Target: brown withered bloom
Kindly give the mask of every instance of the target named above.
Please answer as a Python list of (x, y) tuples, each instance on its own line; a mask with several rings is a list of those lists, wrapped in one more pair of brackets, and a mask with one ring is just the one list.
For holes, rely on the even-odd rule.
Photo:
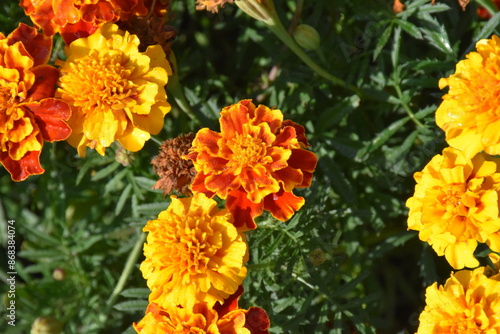
[(233, 0), (197, 0), (196, 3), (196, 10), (206, 10), (213, 13), (217, 13), (219, 9), (218, 5), (220, 5), (222, 9), (226, 3), (232, 3), (235, 1)]
[(157, 0), (153, 2), (153, 6), (147, 16), (135, 16), (125, 21), (118, 21), (117, 24), (120, 29), (128, 31), (130, 33), (138, 36), (140, 40), (139, 50), (143, 52), (151, 45), (161, 45), (168, 59), (170, 51), (170, 47), (175, 38), (177, 33), (175, 28), (166, 24), (165, 19), (166, 15), (170, 12), (170, 0)]
[(195, 137), (194, 133), (182, 134), (178, 137), (164, 141), (160, 147), (159, 154), (151, 160), (155, 171), (160, 177), (152, 189), (162, 189), (165, 196), (171, 193), (175, 190), (178, 194), (191, 194), (190, 185), (196, 173), (194, 166), (191, 160), (185, 160), (181, 156), (188, 154), (192, 144), (192, 142)]

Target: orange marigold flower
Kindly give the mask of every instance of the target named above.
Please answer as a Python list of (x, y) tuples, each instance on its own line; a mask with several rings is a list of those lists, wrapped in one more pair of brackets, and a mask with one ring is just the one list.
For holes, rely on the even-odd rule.
[(67, 104), (54, 98), (55, 86), (58, 76), (58, 71), (53, 66), (45, 65), (50, 55), (52, 43), (52, 38), (37, 33), (35, 29), (24, 24), (21, 24), (7, 37), (0, 33), (0, 161), (10, 174), (13, 180), (18, 181), (24, 180), (30, 175), (40, 174), (44, 172), (39, 160), (44, 141), (52, 142), (66, 139), (71, 131), (65, 121), (70, 115), (70, 110)]
[(144, 53), (138, 50), (139, 40), (136, 36), (120, 30), (113, 24), (106, 24), (97, 30), (92, 36), (76, 40), (66, 48), (67, 60), (59, 63), (61, 75), (57, 94), (72, 107), (72, 115), (68, 122), (73, 131), (67, 142), (77, 148), (79, 156), (86, 156), (86, 146), (97, 150), (101, 155), (105, 155), (105, 148), (110, 146), (115, 139), (126, 149), (134, 152), (140, 150), (152, 134), (157, 134), (163, 127), (164, 117), (171, 109), (166, 100), (165, 86), (168, 80), (167, 73), (171, 73), (170, 65), (161, 46), (150, 46)]
[(219, 9), (218, 5), (220, 5), (222, 9), (226, 3), (232, 3), (235, 1), (233, 0), (197, 0), (196, 3), (196, 10), (206, 10), (213, 13), (217, 13)]
[(484, 273), (486, 267), (480, 267), (473, 271), (463, 270), (451, 275), (444, 286), (439, 286), (435, 283), (426, 289), (426, 306), (419, 318), (420, 323), (417, 334), (448, 333), (464, 334), (487, 333), (500, 333), (500, 323), (499, 319), (500, 309), (500, 281), (492, 277), (488, 278)]
[(192, 160), (198, 173), (192, 185), (192, 191), (203, 193), (210, 197), (216, 195), (227, 200), (227, 206), (235, 218), (235, 227), (251, 229), (257, 228), (253, 219), (267, 209), (278, 220), (287, 221), (304, 203), (304, 199), (293, 194), (293, 189), (310, 186), (317, 161), (316, 155), (305, 149), (308, 145), (303, 127), (289, 120), (283, 121), (282, 111), (261, 105), (257, 107), (249, 100), (243, 100), (236, 104), (224, 108), (221, 112), (220, 123), (221, 133), (212, 131), (207, 128), (201, 129), (197, 134), (190, 153), (185, 157)]
[(77, 38), (87, 37), (97, 30), (103, 24), (120, 20), (127, 20), (136, 15), (143, 16), (148, 14), (148, 10), (151, 1), (143, 0), (34, 0), (21, 0), (20, 4), (23, 8), (25, 12), (40, 29), (43, 29), (46, 35), (52, 35), (60, 31), (67, 45)]
[(245, 235), (237, 230), (232, 224), (232, 218), (228, 210), (218, 210), (216, 201), (208, 198), (203, 194), (196, 194), (192, 197), (179, 199), (172, 195), (170, 207), (159, 215), (158, 219), (149, 221), (143, 230), (149, 232), (147, 242), (144, 246), (144, 253), (146, 257), (140, 268), (151, 290), (150, 301), (155, 302), (164, 307), (171, 305), (181, 305), (185, 307), (191, 307), (198, 301), (203, 301), (208, 303), (211, 308), (217, 301), (221, 302), (236, 291), (246, 275), (247, 270), (244, 265), (248, 260), (247, 245)]
[(500, 80), (500, 39), (494, 35), (492, 39), (482, 40), (476, 44), (477, 52), (472, 52), (467, 55), (467, 59), (461, 61), (457, 64), (455, 73), (448, 78), (441, 79), (439, 83), (440, 89), (449, 86), (449, 93), (443, 96), (443, 101), (436, 112), (436, 124), (446, 132), (446, 140), (450, 146), (462, 150), (467, 157), (471, 158), (477, 153), (484, 150), (488, 154), (495, 155), (500, 154), (500, 133), (498, 129), (500, 125), (500, 115), (497, 111), (498, 107), (498, 95), (500, 91), (498, 84)]
[(150, 303), (147, 309), (145, 317), (138, 323), (133, 325), (137, 333), (146, 334), (168, 334), (181, 333), (212, 334), (252, 334), (245, 326), (245, 313), (241, 310), (234, 310), (220, 317), (214, 309), (208, 307), (207, 303), (197, 303), (192, 307), (182, 307), (174, 306), (167, 308), (163, 308), (155, 303)]
[(453, 268), (458, 269), (465, 267), (475, 267), (479, 265), (473, 254), (478, 242), (486, 243), (494, 251), (500, 251), (500, 231), (499, 206), (500, 176), (499, 159), (490, 158), (482, 152), (471, 159), (467, 159), (461, 151), (451, 148), (445, 148), (442, 155), (436, 155), (422, 171), (415, 173), (414, 177), (417, 182), (414, 195), (405, 203), (409, 210), (408, 228), (419, 231), (419, 238), (429, 243), (440, 256), (444, 255)]

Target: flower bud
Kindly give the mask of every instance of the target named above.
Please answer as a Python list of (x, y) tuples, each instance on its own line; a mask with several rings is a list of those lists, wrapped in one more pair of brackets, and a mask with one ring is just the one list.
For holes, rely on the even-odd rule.
[(316, 29), (311, 26), (304, 24), (299, 24), (296, 28), (293, 34), (295, 40), (302, 48), (310, 50), (315, 50), (319, 48), (320, 44), (320, 37)]
[(55, 280), (60, 281), (64, 280), (65, 276), (65, 272), (64, 269), (58, 268), (57, 268), (53, 270), (52, 276)]
[(39, 317), (33, 322), (30, 334), (60, 334), (63, 328), (63, 324), (55, 318), (50, 316), (45, 316), (43, 317)]

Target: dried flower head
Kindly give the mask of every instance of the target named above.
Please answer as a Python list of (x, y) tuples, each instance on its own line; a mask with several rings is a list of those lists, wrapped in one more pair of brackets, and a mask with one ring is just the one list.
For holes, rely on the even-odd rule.
[(91, 37), (77, 39), (66, 48), (67, 60), (59, 63), (61, 75), (59, 82), (58, 96), (72, 107), (72, 115), (68, 122), (73, 131), (67, 142), (77, 148), (79, 156), (86, 156), (86, 146), (94, 149), (101, 155), (105, 155), (105, 148), (110, 146), (116, 139), (125, 149), (134, 152), (140, 150), (152, 134), (156, 134), (163, 128), (164, 117), (171, 109), (166, 100), (165, 86), (171, 69), (161, 46), (150, 46), (144, 53), (137, 50), (140, 42), (137, 37), (121, 30), (114, 24), (104, 24)]
[(140, 268), (151, 292), (149, 300), (167, 308), (171, 305), (181, 305), (186, 308), (192, 307), (198, 302), (205, 302), (211, 307), (217, 302), (221, 302), (235, 292), (246, 276), (247, 269), (244, 265), (248, 260), (247, 245), (245, 235), (237, 230), (232, 224), (232, 217), (227, 210), (218, 210), (216, 201), (208, 198), (203, 194), (196, 194), (192, 197), (178, 199), (171, 195), (171, 203), (167, 209), (159, 214), (158, 219), (149, 221), (143, 230), (149, 232), (147, 242), (144, 246), (145, 259)]
[(188, 154), (195, 136), (192, 132), (185, 135), (183, 134), (178, 137), (164, 141), (160, 147), (159, 153), (152, 161), (153, 166), (155, 171), (160, 177), (152, 189), (162, 189), (165, 196), (175, 191), (179, 194), (191, 194), (190, 186), (196, 174), (192, 161), (183, 159), (182, 156)]
[(232, 3), (235, 1), (233, 0), (197, 0), (196, 3), (196, 10), (206, 10), (213, 13), (217, 13), (219, 9), (218, 5), (219, 7), (220, 5), (222, 9), (226, 3)]
[(473, 271), (463, 270), (451, 275), (443, 287), (435, 283), (426, 289), (426, 306), (419, 318), (420, 323), (417, 334), (449, 333), (454, 334), (499, 333), (500, 329), (499, 315), (500, 311), (500, 282), (492, 277), (488, 278), (485, 274), (485, 267), (480, 267)]
[(445, 148), (442, 155), (436, 155), (422, 171), (415, 173), (414, 177), (417, 182), (414, 195), (405, 203), (409, 208), (408, 228), (419, 231), (420, 239), (429, 243), (440, 256), (444, 255), (453, 268), (458, 269), (465, 267), (475, 267), (479, 265), (473, 254), (478, 242), (486, 243), (493, 251), (500, 251), (500, 225), (499, 208), (500, 172), (499, 159), (495, 159), (481, 153), (470, 159), (466, 158), (461, 151), (451, 148)]
[(50, 56), (53, 38), (37, 33), (36, 29), (21, 23), (10, 35), (6, 37), (0, 33), (0, 162), (11, 175), (13, 180), (20, 181), (24, 180), (29, 176), (43, 173), (39, 158), (45, 141), (53, 142), (66, 139), (71, 131), (66, 122), (70, 115), (70, 108), (65, 102), (54, 98), (55, 86), (59, 74), (56, 68), (45, 64)]

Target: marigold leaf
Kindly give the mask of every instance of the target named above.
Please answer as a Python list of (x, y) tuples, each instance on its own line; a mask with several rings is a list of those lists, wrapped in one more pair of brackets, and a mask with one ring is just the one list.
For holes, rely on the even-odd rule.
[(373, 54), (373, 60), (376, 60), (382, 50), (389, 40), (390, 37), (392, 32), (393, 27), (392, 23), (387, 26), (387, 27), (382, 34), (378, 40), (376, 47)]
[(420, 30), (417, 26), (412, 23), (408, 21), (397, 19), (393, 21), (397, 24), (404, 30), (413, 37), (420, 40), (424, 38)]
[(131, 184), (127, 184), (127, 185), (121, 194), (117, 202), (115, 209), (115, 215), (119, 215), (121, 212), (124, 206), (124, 205), (129, 197), (132, 189), (132, 185)]
[(152, 292), (147, 288), (130, 288), (122, 291), (120, 294), (121, 295), (128, 298), (147, 299), (149, 295)]
[(102, 179), (109, 175), (114, 171), (121, 165), (120, 163), (115, 161), (111, 164), (95, 173), (91, 178), (91, 181), (97, 181)]
[(142, 313), (146, 309), (148, 305), (148, 301), (146, 300), (130, 300), (122, 302), (121, 302), (115, 305), (114, 304), (114, 309), (124, 312), (131, 312), (129, 313), (141, 311)]

